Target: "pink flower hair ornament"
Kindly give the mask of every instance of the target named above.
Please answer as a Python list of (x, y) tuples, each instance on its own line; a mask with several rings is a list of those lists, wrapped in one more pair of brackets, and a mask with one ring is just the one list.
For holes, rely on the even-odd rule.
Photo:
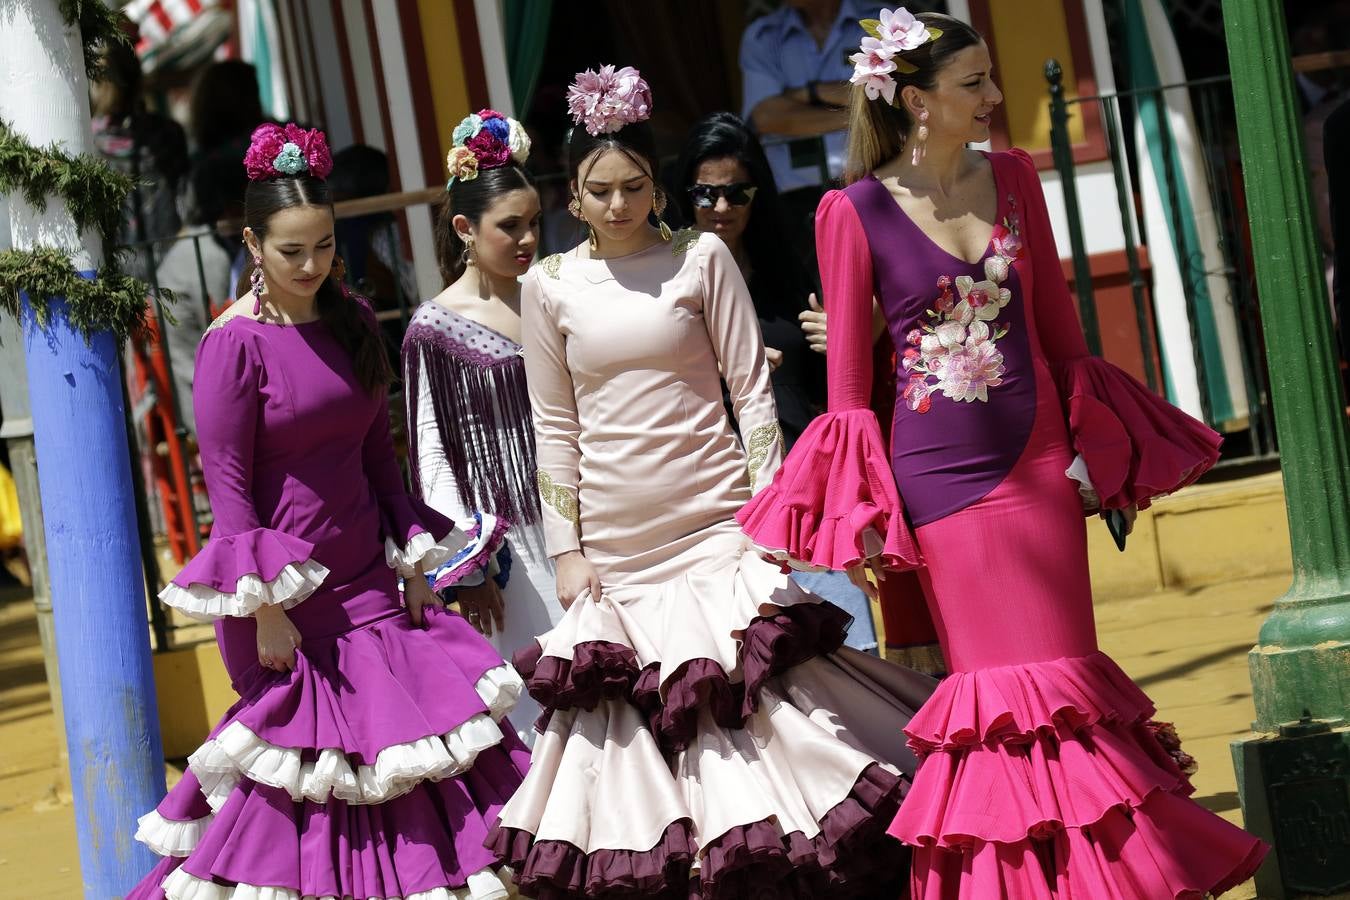
[(859, 23), (867, 36), (862, 39), (859, 52), (849, 57), (855, 68), (849, 82), (862, 85), (869, 100), (885, 99), (887, 103), (894, 104), (897, 84), (892, 73), (911, 74), (918, 71), (918, 67), (898, 55), (941, 37), (943, 31), (926, 25), (903, 7), (898, 7), (894, 11), (882, 8), (879, 19), (866, 19)]
[(575, 123), (583, 128), (592, 136), (614, 133), (627, 125), (643, 122), (650, 118), (652, 107), (652, 98), (649, 85), (635, 68), (627, 66), (617, 69), (612, 65), (604, 65), (597, 71), (589, 69), (577, 74), (567, 93), (568, 109)]
[(447, 156), (448, 190), (458, 181), (475, 180), (480, 172), (512, 164), (523, 166), (529, 157), (531, 142), (520, 122), (491, 109), (483, 109), (464, 118), (452, 132), (452, 148)]
[(260, 181), (305, 174), (325, 180), (333, 169), (332, 156), (324, 133), (318, 129), (305, 129), (294, 123), (289, 123), (284, 126), (266, 122), (255, 129), (244, 157), (244, 163), (249, 180)]

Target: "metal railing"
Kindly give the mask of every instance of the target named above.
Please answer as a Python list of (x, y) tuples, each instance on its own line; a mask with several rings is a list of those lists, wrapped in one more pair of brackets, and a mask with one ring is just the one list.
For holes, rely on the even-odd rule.
[[(1097, 106), (1113, 180), (1144, 369), (1151, 389), (1159, 390), (1154, 335), (1160, 333), (1149, 298), (1156, 296), (1151, 267), (1144, 269), (1139, 249), (1155, 242), (1170, 242), (1178, 265), (1202, 416), (1208, 424), (1230, 431), (1223, 464), (1271, 460), (1278, 457), (1254, 275), (1250, 256), (1247, 223), (1240, 210), (1226, 151), (1235, 139), (1233, 103), (1229, 78), (1222, 76), (1093, 96), (1065, 97), (1062, 66), (1054, 59), (1046, 62), (1045, 74), (1049, 87), (1052, 154), (1063, 188), (1076, 294), (1084, 330), (1092, 353), (1102, 352), (1096, 301), (1077, 190), (1076, 167), (1069, 128), (1070, 118), (1087, 105)], [(1189, 92), (1208, 199), (1215, 215), (1220, 260), (1217, 270), (1208, 265), (1203, 248), (1195, 244), (1180, 198), (1185, 186), (1177, 184), (1177, 162), (1171, 140), (1159, 141), (1163, 198), (1170, 217), (1170, 234), (1149, 235), (1131, 186), (1141, 184), (1129, 135), (1142, 116), (1150, 116), (1161, 134), (1171, 133), (1166, 95), (1174, 91)], [(1222, 283), (1226, 294), (1209, 297), (1213, 304), (1229, 304), (1236, 320), (1241, 372), (1247, 400), (1245, 413), (1228, 422), (1216, 421), (1207, 367), (1221, 361), (1206, 355), (1198, 308), (1201, 292)]]

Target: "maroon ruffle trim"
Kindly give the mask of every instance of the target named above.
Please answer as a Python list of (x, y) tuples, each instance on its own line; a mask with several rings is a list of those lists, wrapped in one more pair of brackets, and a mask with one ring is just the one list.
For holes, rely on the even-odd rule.
[(830, 603), (797, 604), (751, 621), (744, 633), (739, 657), (744, 681), (734, 682), (718, 662), (703, 657), (686, 662), (668, 679), (663, 702), (660, 689), (659, 667), (654, 663), (639, 670), (635, 651), (624, 645), (606, 641), (585, 641), (574, 646), (572, 659), (542, 655), (542, 647), (536, 642), (516, 653), (513, 662), (535, 700), (545, 709), (537, 727), (542, 732), (554, 710), (571, 708), (592, 709), (604, 698), (624, 697), (642, 712), (663, 749), (671, 753), (685, 748), (696, 734), (699, 709), (708, 704), (718, 726), (738, 729), (759, 707), (758, 695), (767, 680), (815, 656), (833, 652), (843, 644), (852, 616)]
[(820, 834), (810, 840), (798, 831), (784, 835), (776, 824), (764, 820), (731, 829), (706, 846), (699, 878), (691, 880), (691, 865), (698, 852), (686, 820), (671, 823), (654, 848), (644, 851), (599, 850), (589, 855), (562, 840), (533, 842), (530, 833), (494, 826), (485, 845), (515, 869), (521, 893), (541, 900), (575, 900), (598, 897), (643, 897), (658, 900), (736, 900), (747, 897), (766, 900), (902, 896), (909, 871), (907, 848), (884, 833), (909, 786), (907, 781), (874, 764), (863, 771), (849, 795), (822, 817)]
[(569, 900), (573, 898), (614, 897), (650, 897), (657, 900), (684, 900), (691, 896), (689, 887), (690, 869), (697, 852), (688, 821), (678, 820), (667, 827), (655, 846), (646, 851), (600, 850), (588, 855), (570, 843), (553, 840), (534, 842), (531, 834), (519, 830), (494, 826), (484, 844), (516, 870), (516, 885), (522, 894), (540, 900)]
[(814, 657), (836, 651), (845, 641), (852, 616), (833, 604), (823, 602), (785, 607), (772, 615), (754, 619), (746, 630), (742, 640), (740, 659), (745, 690), (741, 716), (748, 717), (758, 708), (760, 691), (767, 680)]

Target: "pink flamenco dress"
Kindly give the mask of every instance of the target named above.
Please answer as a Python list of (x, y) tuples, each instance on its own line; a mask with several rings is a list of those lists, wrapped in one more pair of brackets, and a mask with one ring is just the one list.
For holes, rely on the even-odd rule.
[[(166, 603), (197, 619), (214, 620), (223, 661), (240, 698), (190, 757), (187, 771), (156, 809), (140, 817), (136, 837), (164, 858), (128, 896), (128, 900), (300, 900), (306, 898), (437, 900), (502, 900), (516, 895), (510, 872), (484, 844), (491, 822), (524, 777), (529, 756), (513, 729), (499, 724), (524, 688), (519, 676), (461, 617), (435, 608), (425, 612), (425, 628), (415, 627), (400, 602), (398, 578), (460, 562), (464, 574), (478, 570), (493, 550), (490, 536), (456, 530), (448, 520), (407, 495), (391, 442), (385, 397), (361, 388), (348, 352), (320, 321), (287, 327), (226, 314), (209, 328), (197, 350), (194, 399), (201, 455), (214, 519), (211, 540), (160, 595)], [(265, 669), (258, 662), (254, 611), (267, 604), (281, 605), (302, 637), (293, 672)]]
[[(1153, 703), (1097, 645), (1087, 562), (1084, 498), (1091, 489), (1103, 509), (1140, 506), (1190, 483), (1217, 461), (1219, 437), (1086, 349), (1060, 265), (1036, 169), (1025, 152), (989, 154), (998, 196), (997, 225), (982, 258), (971, 263), (943, 251), (917, 226), (872, 175), (823, 198), (816, 224), (829, 317), (829, 410), (804, 433), (772, 483), (737, 516), (755, 543), (801, 565), (841, 569), (871, 557), (896, 570), (925, 565), (920, 574), (951, 673), (904, 730), (921, 761), (913, 786), (889, 831), (913, 849), (911, 892), (915, 900), (1006, 898), (1026, 900), (1154, 900), (1219, 894), (1253, 875), (1268, 847), (1190, 800), (1190, 782), (1152, 724)], [(892, 338), (902, 350), (889, 456), (868, 401), (871, 383), (870, 310), (874, 295), (882, 304)]]

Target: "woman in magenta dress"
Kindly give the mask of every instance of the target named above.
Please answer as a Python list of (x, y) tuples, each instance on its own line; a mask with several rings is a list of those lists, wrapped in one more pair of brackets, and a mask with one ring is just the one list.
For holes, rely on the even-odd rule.
[[(494, 547), (477, 534), (467, 533), (407, 494), (390, 437), (385, 393), (391, 374), (369, 307), (333, 279), (333, 211), (325, 181), (332, 163), (321, 132), (265, 124), (256, 131), (249, 152), (244, 239), (254, 258), (252, 289), (210, 326), (197, 351), (194, 399), (202, 461), (214, 519), (211, 540), (161, 594), (164, 602), (194, 617), (215, 621), (222, 657), (240, 698), (190, 759), (188, 771), (156, 809), (141, 818), (136, 837), (165, 858), (128, 897), (209, 899), (322, 897), (498, 900), (515, 894), (509, 875), (483, 843), (488, 827), (522, 778), (529, 758), (513, 730), (498, 725), (524, 687), (518, 676), (463, 619), (442, 609), (422, 573), (458, 560), (465, 573), (479, 569)], [(400, 604), (399, 576), (406, 577), (406, 609)]]
[[(1087, 563), (1084, 510), (1121, 510), (1128, 521), (1152, 499), (1190, 483), (1217, 460), (1219, 438), (1111, 365), (1088, 355), (1060, 265), (1036, 168), (1025, 152), (978, 153), (964, 145), (988, 139), (989, 114), (1002, 97), (990, 80), (991, 59), (981, 37), (958, 19), (885, 11), (857, 53), (848, 186), (823, 198), (816, 225), (829, 326), (829, 409), (801, 438), (771, 485), (748, 503), (738, 518), (757, 544), (802, 564), (849, 570), (926, 567), (921, 574), (951, 674), (904, 730), (921, 760), (915, 783), (889, 832), (913, 847), (911, 886), (915, 900), (998, 897), (1153, 900), (1217, 894), (1248, 878), (1264, 857), (1265, 845), (1189, 800), (1190, 782), (1149, 723), (1155, 707), (1096, 643)], [(890, 457), (868, 403), (871, 380), (870, 328), (872, 296), (879, 299), (900, 358)]]

